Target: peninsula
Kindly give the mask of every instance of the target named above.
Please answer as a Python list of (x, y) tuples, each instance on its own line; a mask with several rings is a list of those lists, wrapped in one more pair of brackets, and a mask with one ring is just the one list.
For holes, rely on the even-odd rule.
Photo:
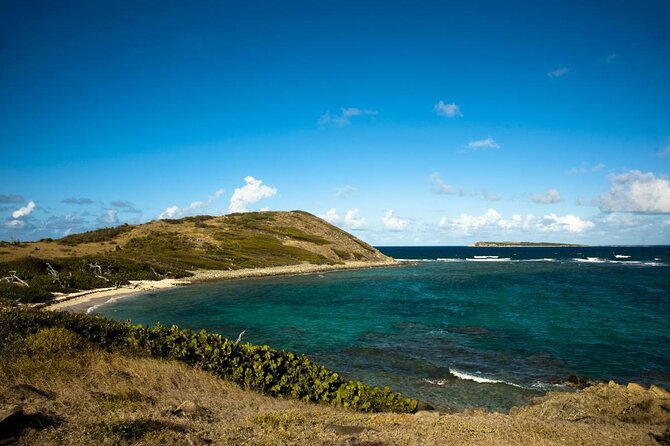
[(90, 300), (98, 296), (108, 299), (120, 295), (202, 281), (284, 274), (297, 274), (396, 264), (394, 260), (356, 237), (311, 214), (302, 211), (280, 212), (239, 213), (222, 216), (195, 216), (176, 220), (164, 219), (138, 225), (124, 225), (71, 235), (56, 240), (46, 239), (35, 242), (0, 242), (0, 303), (57, 303), (73, 298)]
[(470, 246), (475, 247), (585, 247), (590, 245), (576, 244), (555, 243), (547, 242), (529, 242), (507, 241), (479, 241)]

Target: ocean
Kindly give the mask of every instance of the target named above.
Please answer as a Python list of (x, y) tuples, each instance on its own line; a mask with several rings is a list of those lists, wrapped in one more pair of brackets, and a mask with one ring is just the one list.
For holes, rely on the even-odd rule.
[(551, 390), (561, 389), (569, 375), (579, 375), (600, 381), (635, 382), (645, 385), (656, 384), (670, 390), (670, 246), (652, 247), (500, 248), (442, 247), (379, 247), (387, 256), (417, 261), (400, 266), (299, 276), (250, 279), (195, 285), (125, 298), (97, 307), (95, 312), (111, 318), (145, 324), (161, 323), (211, 331), (233, 338), (245, 330), (244, 341), (305, 354), (334, 371), (369, 384), (387, 386), (446, 411), (478, 407), (505, 412)]

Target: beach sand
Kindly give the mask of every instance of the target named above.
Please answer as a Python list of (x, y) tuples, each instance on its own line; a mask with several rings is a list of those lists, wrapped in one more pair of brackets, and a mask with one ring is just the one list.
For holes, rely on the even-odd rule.
[(192, 284), (205, 282), (268, 276), (310, 274), (355, 269), (390, 266), (399, 265), (395, 260), (374, 262), (350, 261), (337, 265), (325, 265), (307, 264), (280, 266), (263, 268), (253, 268), (234, 270), (192, 270), (193, 276), (187, 278), (177, 279), (148, 280), (130, 281), (130, 284), (116, 288), (107, 288), (90, 290), (58, 296), (54, 301), (46, 305), (45, 309), (57, 311), (86, 312), (111, 300), (115, 300), (134, 295)]

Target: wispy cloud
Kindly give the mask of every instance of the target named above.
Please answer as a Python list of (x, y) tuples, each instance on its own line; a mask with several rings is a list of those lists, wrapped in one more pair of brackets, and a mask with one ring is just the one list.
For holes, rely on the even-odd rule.
[(406, 229), (409, 224), (409, 220), (398, 217), (393, 214), (394, 210), (387, 210), (382, 217), (382, 222), (385, 228), (392, 231), (402, 231)]
[(344, 198), (352, 196), (357, 193), (357, 188), (354, 187), (349, 185), (345, 185), (347, 186), (341, 187), (336, 189), (335, 194), (335, 196), (342, 198)]
[(459, 116), (463, 116), (459, 106), (453, 102), (448, 104), (441, 100), (434, 106), (433, 110), (436, 114), (450, 118), (453, 118)]
[(605, 165), (601, 163), (593, 165), (589, 165), (591, 164), (584, 162), (578, 167), (574, 167), (565, 172), (570, 175), (576, 175), (588, 173), (593, 173), (600, 172), (604, 169)]
[(488, 201), (497, 201), (501, 198), (494, 194), (491, 194), (485, 190), (477, 191), (469, 191), (462, 188), (456, 188), (444, 183), (439, 172), (433, 172), (428, 178), (429, 184), (430, 182), (432, 192), (436, 194), (451, 195), (462, 197), (481, 197)]
[(342, 108), (340, 114), (332, 114), (328, 111), (321, 115), (318, 122), (319, 126), (345, 126), (351, 124), (351, 118), (361, 116), (374, 116), (378, 115), (378, 111), (367, 109), (361, 109), (352, 107), (350, 108)]
[(133, 208), (135, 207), (133, 203), (129, 201), (121, 200), (115, 200), (110, 202), (111, 206), (118, 208)]
[(246, 212), (248, 204), (253, 204), (263, 199), (272, 197), (277, 194), (277, 189), (263, 184), (262, 180), (254, 178), (253, 176), (248, 176), (244, 178), (246, 185), (240, 188), (235, 189), (230, 201), (229, 210), (231, 213), (238, 212)]
[(609, 178), (612, 183), (610, 191), (602, 194), (595, 200), (602, 212), (624, 212), (658, 214), (670, 213), (670, 183), (665, 176), (656, 176), (651, 172), (644, 173), (638, 170), (633, 170), (619, 175), (611, 175)]
[(565, 67), (561, 67), (559, 68), (558, 68), (548, 72), (547, 75), (550, 78), (554, 78), (561, 77), (567, 74), (570, 70), (569, 68)]
[(500, 144), (496, 143), (494, 139), (490, 137), (486, 138), (486, 139), (470, 141), (466, 147), (471, 150), (490, 149), (496, 149), (500, 148)]
[(219, 189), (205, 201), (195, 201), (183, 208), (181, 208), (175, 205), (169, 207), (159, 215), (158, 219), (167, 219), (180, 218), (186, 216), (193, 215), (209, 207), (213, 202), (217, 200), (225, 193), (225, 189)]
[(669, 157), (670, 155), (670, 144), (667, 144), (664, 149), (657, 153), (657, 156), (662, 158)]
[(5, 203), (5, 204), (9, 203), (13, 204), (14, 203), (22, 203), (24, 202), (24, 198), (20, 195), (15, 194), (9, 195), (4, 195), (0, 194), (0, 203)]
[(69, 197), (62, 200), (62, 203), (70, 204), (83, 205), (93, 204), (94, 203), (93, 199), (80, 197), (80, 198)]
[(548, 189), (545, 193), (541, 194), (531, 194), (530, 198), (534, 203), (543, 204), (554, 204), (562, 202), (562, 200), (559, 191), (555, 189)]

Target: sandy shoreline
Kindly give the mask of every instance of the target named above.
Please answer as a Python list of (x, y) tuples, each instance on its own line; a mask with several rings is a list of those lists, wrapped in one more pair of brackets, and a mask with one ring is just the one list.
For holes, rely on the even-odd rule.
[(301, 275), (344, 270), (391, 266), (398, 265), (402, 262), (391, 260), (375, 262), (351, 261), (338, 265), (323, 265), (307, 264), (233, 270), (202, 270), (192, 271), (193, 276), (186, 278), (178, 279), (146, 280), (130, 281), (130, 284), (117, 288), (107, 288), (90, 290), (58, 296), (54, 301), (46, 305), (46, 309), (56, 311), (88, 312), (92, 309), (112, 300), (119, 299), (133, 295), (172, 288), (197, 283), (259, 277), (264, 277), (284, 275)]

